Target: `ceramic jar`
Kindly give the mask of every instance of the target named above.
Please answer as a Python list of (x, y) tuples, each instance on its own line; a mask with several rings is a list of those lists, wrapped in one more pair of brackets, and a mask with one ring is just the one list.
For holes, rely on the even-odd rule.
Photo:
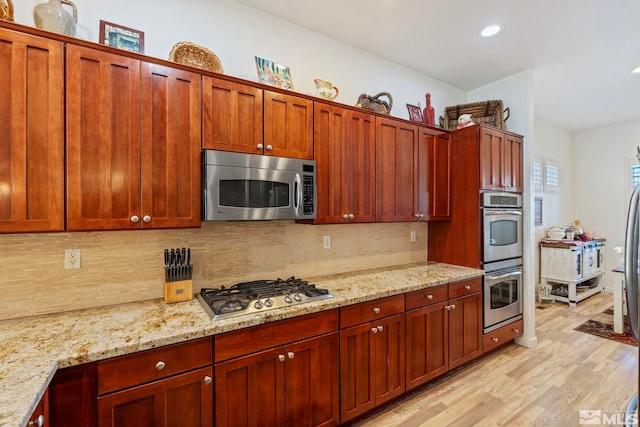
[[(35, 6), (33, 11), (34, 21), (37, 28), (65, 35), (74, 37), (76, 33), (77, 15), (77, 10), (74, 4), (69, 0), (50, 0), (46, 3), (42, 3)], [(70, 14), (63, 8), (63, 4), (71, 7), (73, 15)]]

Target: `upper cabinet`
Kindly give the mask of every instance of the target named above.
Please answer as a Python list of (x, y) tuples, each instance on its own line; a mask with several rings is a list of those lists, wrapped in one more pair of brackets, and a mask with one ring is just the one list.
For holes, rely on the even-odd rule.
[(314, 223), (325, 224), (351, 222), (375, 222), (375, 117), (369, 114), (322, 103), (315, 103), (314, 120), (314, 155), (317, 165), (317, 217)]
[(480, 161), (480, 188), (484, 190), (491, 190), (515, 192), (523, 192), (522, 147), (522, 137), (495, 129), (487, 127), (479, 127)]
[(425, 213), (425, 220), (450, 220), (452, 216), (452, 171), (451, 167), (452, 157), (452, 142), (451, 135), (447, 132), (435, 130), (431, 128), (421, 127), (419, 131), (419, 140), (418, 153), (419, 157), (417, 197), (420, 202), (418, 211)]
[(67, 229), (72, 230), (135, 229), (140, 228), (190, 227), (200, 225), (200, 159), (198, 142), (200, 137), (200, 75), (166, 67), (142, 63), (138, 60), (99, 50), (71, 45), (67, 45)]
[(223, 79), (205, 76), (203, 80), (203, 148), (257, 154), (306, 159), (313, 159), (313, 101), (291, 95), (265, 90), (249, 85), (231, 82)]
[(64, 165), (63, 46), (60, 42), (16, 32), (0, 28), (0, 74), (3, 82), (0, 86), (0, 133), (2, 141), (0, 145), (0, 232), (62, 231), (64, 227)]

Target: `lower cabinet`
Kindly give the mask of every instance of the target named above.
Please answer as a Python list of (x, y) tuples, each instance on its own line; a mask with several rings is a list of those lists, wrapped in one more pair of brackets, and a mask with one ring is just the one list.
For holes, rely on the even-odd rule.
[(501, 327), (484, 335), (483, 338), (483, 352), (487, 352), (510, 342), (523, 334), (523, 320), (521, 319)]
[(27, 423), (27, 427), (46, 427), (50, 426), (49, 417), (49, 403), (48, 390), (46, 390), (43, 396), (36, 407), (34, 411), (30, 417)]
[(338, 334), (335, 332), (220, 363), (215, 366), (216, 388), (215, 411), (216, 427), (254, 426), (334, 426), (339, 424), (337, 399), (338, 393)]
[(341, 421), (345, 422), (367, 412), (379, 405), (405, 393), (405, 331), (404, 294), (359, 304), (341, 309), (341, 326), (369, 319), (368, 322), (344, 328), (340, 332), (340, 387)]
[(450, 308), (448, 312), (449, 318), (449, 370), (468, 362), (482, 354), (482, 293), (475, 293), (467, 296), (449, 300), (449, 304)]

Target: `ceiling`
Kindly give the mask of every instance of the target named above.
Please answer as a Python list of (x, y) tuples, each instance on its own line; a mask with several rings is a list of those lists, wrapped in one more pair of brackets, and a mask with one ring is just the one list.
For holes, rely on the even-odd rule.
[[(640, 74), (631, 74), (631, 69), (640, 66), (640, 0), (484, 0), (480, 1), (420, 0), (237, 0), (242, 3), (315, 31), (461, 89), (468, 91), (527, 69), (532, 69), (534, 77), (534, 107), (535, 117), (555, 124), (571, 132), (622, 122), (640, 119)], [(489, 23), (500, 23), (505, 29), (493, 38), (483, 39), (477, 36), (479, 29)]]

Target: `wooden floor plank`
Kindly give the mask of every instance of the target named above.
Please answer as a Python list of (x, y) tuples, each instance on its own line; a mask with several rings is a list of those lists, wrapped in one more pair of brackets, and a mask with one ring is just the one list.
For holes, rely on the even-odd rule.
[(574, 309), (563, 303), (547, 303), (536, 310), (536, 331), (538, 346), (532, 349), (511, 345), (436, 381), (356, 423), (358, 427), (479, 426), (579, 426), (579, 410), (599, 410), (610, 413), (623, 411), (628, 401), (636, 392), (638, 373), (638, 348), (573, 330), (578, 326), (613, 305), (612, 294), (601, 293), (581, 302)]

